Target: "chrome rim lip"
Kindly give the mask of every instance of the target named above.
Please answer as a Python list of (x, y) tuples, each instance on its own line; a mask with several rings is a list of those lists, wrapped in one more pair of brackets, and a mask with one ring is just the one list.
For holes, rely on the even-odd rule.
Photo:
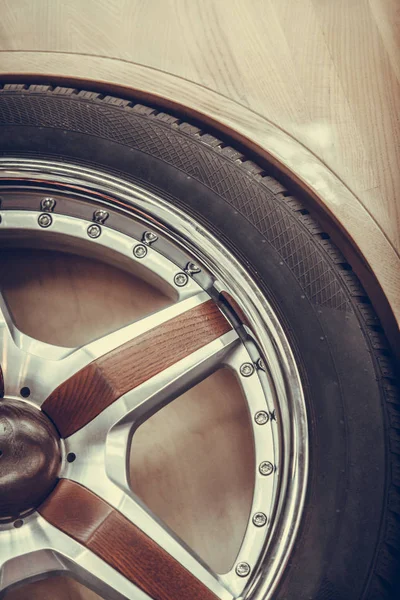
[[(280, 487), (273, 520), (267, 544), (247, 588), (245, 598), (257, 600), (271, 598), (278, 586), (290, 555), (299, 527), (304, 505), (307, 485), (309, 460), (307, 411), (299, 373), (288, 340), (276, 315), (254, 281), (235, 257), (205, 228), (183, 212), (160, 198), (136, 185), (90, 168), (54, 162), (8, 158), (0, 160), (0, 180), (11, 180), (46, 182), (56, 186), (62, 185), (80, 188), (97, 196), (97, 201), (106, 205), (118, 204), (118, 209), (138, 216), (138, 212), (152, 217), (165, 233), (170, 232), (172, 237), (185, 244), (209, 269), (225, 289), (231, 293), (248, 319), (252, 330), (257, 333), (257, 340), (265, 356), (276, 357), (269, 364), (278, 402), (281, 436)], [(287, 457), (293, 458), (289, 463)], [(240, 553), (237, 560), (241, 560)]]

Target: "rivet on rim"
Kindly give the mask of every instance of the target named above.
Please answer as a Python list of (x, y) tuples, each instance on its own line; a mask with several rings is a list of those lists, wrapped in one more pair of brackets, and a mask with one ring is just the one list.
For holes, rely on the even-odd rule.
[(41, 200), (41, 210), (43, 211), (52, 212), (54, 209), (56, 204), (56, 200), (50, 197), (46, 197)]
[(255, 422), (259, 425), (263, 425), (267, 423), (269, 420), (269, 414), (265, 411), (259, 411), (255, 414), (254, 418)]
[(236, 570), (236, 574), (241, 577), (247, 577), (250, 573), (250, 566), (248, 563), (244, 562), (239, 562), (241, 563), (238, 563), (235, 570)]
[(273, 473), (274, 469), (274, 467), (272, 463), (268, 461), (264, 461), (260, 463), (259, 467), (259, 471), (262, 475), (267, 476)]
[(158, 240), (158, 236), (153, 232), (149, 231), (145, 231), (142, 238), (143, 243), (150, 245)]
[(262, 527), (266, 525), (267, 521), (267, 516), (262, 512), (258, 512), (254, 514), (252, 520), (253, 524), (257, 527)]
[(185, 272), (190, 275), (196, 274), (201, 272), (201, 269), (193, 262), (188, 262), (185, 268)]
[(136, 258), (140, 259), (144, 258), (147, 254), (148, 251), (146, 246), (142, 244), (137, 244), (133, 249), (133, 253)]
[(107, 219), (108, 219), (109, 215), (110, 214), (106, 211), (101, 209), (97, 210), (93, 213), (93, 221), (96, 223), (100, 224), (104, 224)]
[(50, 226), (52, 223), (52, 218), (50, 214), (45, 213), (38, 216), (38, 223), (42, 228), (46, 228)]
[(87, 233), (89, 237), (93, 239), (98, 238), (101, 234), (101, 229), (99, 225), (95, 224), (94, 225), (90, 225), (87, 229)]
[(185, 286), (188, 282), (189, 279), (187, 274), (183, 272), (179, 272), (181, 273), (177, 273), (174, 277), (174, 282), (176, 286), (181, 287)]
[(243, 363), (240, 368), (240, 372), (242, 376), (247, 377), (251, 376), (254, 372), (254, 366), (250, 363)]

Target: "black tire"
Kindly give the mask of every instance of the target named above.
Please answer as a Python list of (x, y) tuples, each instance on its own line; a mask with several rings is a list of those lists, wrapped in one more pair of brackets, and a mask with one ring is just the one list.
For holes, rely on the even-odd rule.
[(198, 128), (169, 115), (133, 102), (89, 92), (58, 87), (5, 85), (0, 92), (0, 155), (37, 156), (95, 165), (104, 171), (117, 172), (183, 207), (217, 234), (245, 264), (279, 314), (296, 354), (305, 390), (310, 419), (311, 466), (306, 510), (295, 549), (276, 598), (280, 600), (329, 600), (387, 599), (399, 597), (400, 483), (400, 405), (390, 350), (369, 299), (347, 261), (304, 206), (289, 190), (238, 151)]

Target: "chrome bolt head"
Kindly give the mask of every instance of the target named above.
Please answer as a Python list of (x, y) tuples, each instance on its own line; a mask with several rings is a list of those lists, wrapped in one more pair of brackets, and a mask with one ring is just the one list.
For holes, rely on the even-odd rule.
[(133, 253), (136, 258), (140, 259), (144, 258), (147, 254), (148, 251), (146, 246), (142, 244), (137, 244), (133, 249)]
[(255, 422), (259, 425), (263, 425), (267, 423), (269, 420), (269, 416), (267, 412), (265, 411), (259, 411), (255, 414), (254, 418)]
[(181, 287), (185, 286), (188, 283), (189, 279), (187, 274), (183, 272), (179, 272), (181, 273), (177, 273), (174, 278), (174, 282), (176, 286)]
[(262, 461), (259, 466), (259, 470), (260, 474), (264, 476), (268, 476), (273, 473), (274, 469), (274, 467), (272, 463), (268, 461)]
[(185, 268), (185, 272), (189, 274), (190, 275), (196, 274), (201, 272), (201, 269), (193, 262), (188, 262)]
[(108, 219), (109, 215), (110, 214), (106, 211), (101, 209), (97, 210), (93, 213), (93, 220), (95, 223), (104, 224), (107, 219)]
[(250, 573), (250, 566), (248, 563), (244, 562), (239, 562), (241, 563), (238, 563), (235, 570), (236, 570), (236, 574), (240, 577), (247, 577)]
[(254, 366), (250, 363), (243, 363), (240, 368), (240, 372), (242, 376), (247, 377), (251, 376), (254, 372)]
[(38, 223), (42, 228), (46, 228), (50, 226), (51, 225), (53, 220), (51, 215), (47, 213), (43, 213), (45, 214), (41, 214), (38, 218)]
[(145, 231), (143, 235), (142, 240), (144, 243), (149, 245), (157, 241), (158, 240), (158, 236), (153, 232), (149, 231)]
[(257, 527), (262, 527), (266, 525), (267, 521), (267, 517), (264, 513), (260, 512), (258, 512), (254, 514), (252, 520), (253, 524)]
[(54, 209), (56, 204), (56, 200), (55, 199), (50, 197), (46, 197), (41, 200), (41, 210), (43, 211), (52, 212)]
[(99, 225), (93, 224), (88, 227), (87, 232), (88, 236), (93, 239), (98, 238), (101, 234), (101, 229)]

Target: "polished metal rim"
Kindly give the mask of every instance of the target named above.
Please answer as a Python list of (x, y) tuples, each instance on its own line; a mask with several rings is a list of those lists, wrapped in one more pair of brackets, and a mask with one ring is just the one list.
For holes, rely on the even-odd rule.
[[(4, 244), (10, 239), (50, 248), (67, 248), (75, 252), (97, 257), (137, 273), (162, 289), (175, 301), (170, 307), (77, 349), (58, 348), (28, 337), (16, 328), (5, 302), (1, 299), (0, 336), (5, 399), (27, 402), (49, 414), (61, 431), (61, 460), (59, 477), (91, 491), (134, 525), (209, 592), (220, 599), (244, 598), (258, 600), (272, 598), (284, 571), (299, 528), (305, 497), (308, 472), (308, 437), (306, 408), (298, 370), (289, 344), (277, 316), (244, 267), (213, 234), (175, 206), (130, 182), (85, 167), (61, 163), (9, 158), (0, 160), (0, 191), (2, 196), (0, 234)], [(235, 564), (228, 574), (215, 574), (135, 497), (129, 486), (126, 457), (136, 428), (153, 413), (222, 366), (235, 372), (249, 407), (255, 445), (254, 496), (248, 526)], [(188, 336), (192, 336), (191, 318), (213, 304), (224, 324), (216, 337), (207, 337), (205, 342), (121, 394), (101, 411), (75, 429), (62, 431), (62, 418), (50, 403), (55, 391), (86, 368), (144, 340), (146, 336), (174, 323), (189, 322)], [(0, 521), (0, 591), (47, 574), (67, 572), (105, 597), (137, 599), (152, 598), (93, 550), (46, 518), (48, 513), (35, 510), (11, 519)], [(21, 388), (32, 390), (28, 399), (21, 399)]]

